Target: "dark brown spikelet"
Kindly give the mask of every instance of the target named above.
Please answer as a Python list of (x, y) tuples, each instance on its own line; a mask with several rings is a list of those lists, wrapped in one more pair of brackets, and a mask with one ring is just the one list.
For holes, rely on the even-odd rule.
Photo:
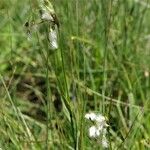
[(29, 22), (26, 22), (24, 25), (25, 27), (29, 27)]
[(58, 29), (60, 26), (59, 21), (56, 15), (57, 14), (51, 14), (51, 17), (52, 15), (54, 25), (57, 25)]

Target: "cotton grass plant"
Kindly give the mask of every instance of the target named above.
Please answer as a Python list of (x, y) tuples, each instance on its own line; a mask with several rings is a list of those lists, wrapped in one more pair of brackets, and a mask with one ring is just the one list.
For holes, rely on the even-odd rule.
[[(51, 149), (74, 150), (107, 149), (129, 149), (142, 150), (149, 149), (150, 128), (149, 123), (149, 111), (150, 87), (149, 73), (150, 67), (149, 52), (149, 39), (150, 25), (148, 21), (150, 16), (149, 1), (121, 0), (97, 0), (91, 1), (83, 0), (81, 1), (77, 0), (73, 1), (65, 0), (61, 1), (57, 0), (38, 0), (30, 1), (16, 0), (12, 1), (8, 0), (2, 0), (0, 3), (0, 16), (1, 20), (0, 25), (0, 47), (1, 51), (0, 60), (0, 97), (1, 101), (0, 106), (0, 149)], [(31, 37), (27, 41), (27, 35)]]
[(99, 140), (98, 144), (101, 144), (103, 148), (108, 148), (108, 141), (106, 137), (107, 129), (105, 128), (109, 125), (106, 123), (106, 119), (103, 115), (99, 114), (91, 113), (87, 113), (86, 115), (85, 113), (85, 118), (93, 122), (94, 122), (94, 126), (93, 124), (89, 129), (89, 136), (90, 138), (94, 138), (98, 140)]

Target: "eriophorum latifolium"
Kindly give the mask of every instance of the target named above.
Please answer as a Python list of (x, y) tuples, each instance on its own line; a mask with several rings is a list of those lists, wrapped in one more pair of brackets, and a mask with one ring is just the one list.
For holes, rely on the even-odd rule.
[(85, 118), (93, 122), (93, 124), (90, 128), (89, 126), (89, 137), (92, 138), (97, 139), (98, 143), (98, 144), (102, 145), (103, 148), (108, 148), (108, 141), (106, 137), (107, 129), (106, 129), (108, 126), (107, 122), (106, 124), (106, 119), (103, 115), (99, 114), (97, 114), (92, 112), (90, 113), (85, 114)]
[(150, 149), (150, 122), (149, 111), (150, 89), (150, 33), (150, 25), (149, 21), (150, 15), (150, 2), (146, 0), (60, 0), (0, 0), (0, 149), (14, 150), (18, 149), (49, 150), (92, 150), (106, 149), (115, 150), (145, 150)]
[[(48, 37), (49, 45), (47, 46), (49, 46), (51, 50), (55, 50), (58, 49), (58, 34), (59, 22), (57, 18), (53, 7), (51, 3), (47, 0), (43, 0), (39, 1), (37, 9), (38, 13), (37, 11), (37, 17), (32, 20), (28, 21), (25, 23), (25, 27), (27, 31), (28, 36), (31, 37), (31, 34), (33, 30), (38, 30), (39, 27), (44, 26), (43, 28), (46, 28), (44, 33), (42, 33), (46, 35), (45, 36), (44, 38), (46, 39), (48, 35)], [(42, 25), (44, 24), (48, 24), (46, 26)]]

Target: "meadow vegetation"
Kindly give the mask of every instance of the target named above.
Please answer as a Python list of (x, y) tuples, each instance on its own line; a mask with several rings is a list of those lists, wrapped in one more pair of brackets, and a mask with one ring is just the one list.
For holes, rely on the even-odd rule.
[[(59, 28), (57, 29), (58, 49), (51, 49), (48, 34), (51, 27), (48, 23), (40, 23), (39, 10), (40, 0), (0, 0), (0, 149), (5, 150), (41, 150), (45, 149), (52, 150), (95, 150), (99, 149), (122, 150), (146, 150), (150, 149), (150, 64), (150, 2), (147, 0), (50, 0), (59, 21)], [(101, 114), (106, 117), (107, 127), (107, 132), (106, 137), (108, 141), (108, 147), (104, 149), (101, 143), (95, 138), (88, 137), (88, 128), (93, 124), (86, 120), (85, 114), (91, 112)], [(31, 33), (27, 33), (25, 25), (28, 22), (32, 22), (36, 27), (31, 29)]]

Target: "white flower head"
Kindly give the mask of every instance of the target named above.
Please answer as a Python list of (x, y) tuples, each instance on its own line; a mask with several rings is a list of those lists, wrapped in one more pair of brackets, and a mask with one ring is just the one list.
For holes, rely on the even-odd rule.
[(53, 30), (52, 28), (51, 31), (49, 33), (49, 37), (50, 45), (52, 50), (58, 49), (58, 44), (57, 37), (57, 33), (55, 29)]
[(108, 148), (108, 142), (105, 136), (104, 136), (102, 140), (102, 145), (104, 148)]
[(94, 125), (89, 128), (89, 137), (94, 138), (95, 138), (99, 139), (102, 145), (102, 147), (107, 148), (108, 146), (108, 142), (106, 137), (108, 124), (106, 123), (106, 119), (103, 115), (99, 114), (97, 114), (90, 112), (92, 113), (87, 113), (85, 116), (86, 119), (93, 121)]
[(91, 120), (91, 121), (95, 121), (96, 117), (96, 114), (94, 113), (87, 113), (85, 116), (85, 118)]
[(53, 14), (55, 12), (53, 7), (50, 1), (48, 0), (40, 0), (40, 11), (39, 9), (40, 15), (42, 20), (47, 21), (54, 21), (53, 16), (50, 14)]
[(89, 135), (91, 138), (95, 138), (99, 136), (100, 136), (100, 132), (97, 128), (96, 126), (91, 126), (89, 129)]
[(101, 130), (106, 127), (108, 127), (108, 124), (106, 122), (106, 118), (100, 114), (98, 114), (95, 120), (96, 120), (96, 123), (100, 130)]
[(49, 21), (53, 21), (53, 18), (49, 12), (45, 11), (41, 14), (41, 19), (44, 20)]
[(106, 120), (104, 116), (100, 114), (97, 115), (95, 120), (99, 123), (105, 122)]

